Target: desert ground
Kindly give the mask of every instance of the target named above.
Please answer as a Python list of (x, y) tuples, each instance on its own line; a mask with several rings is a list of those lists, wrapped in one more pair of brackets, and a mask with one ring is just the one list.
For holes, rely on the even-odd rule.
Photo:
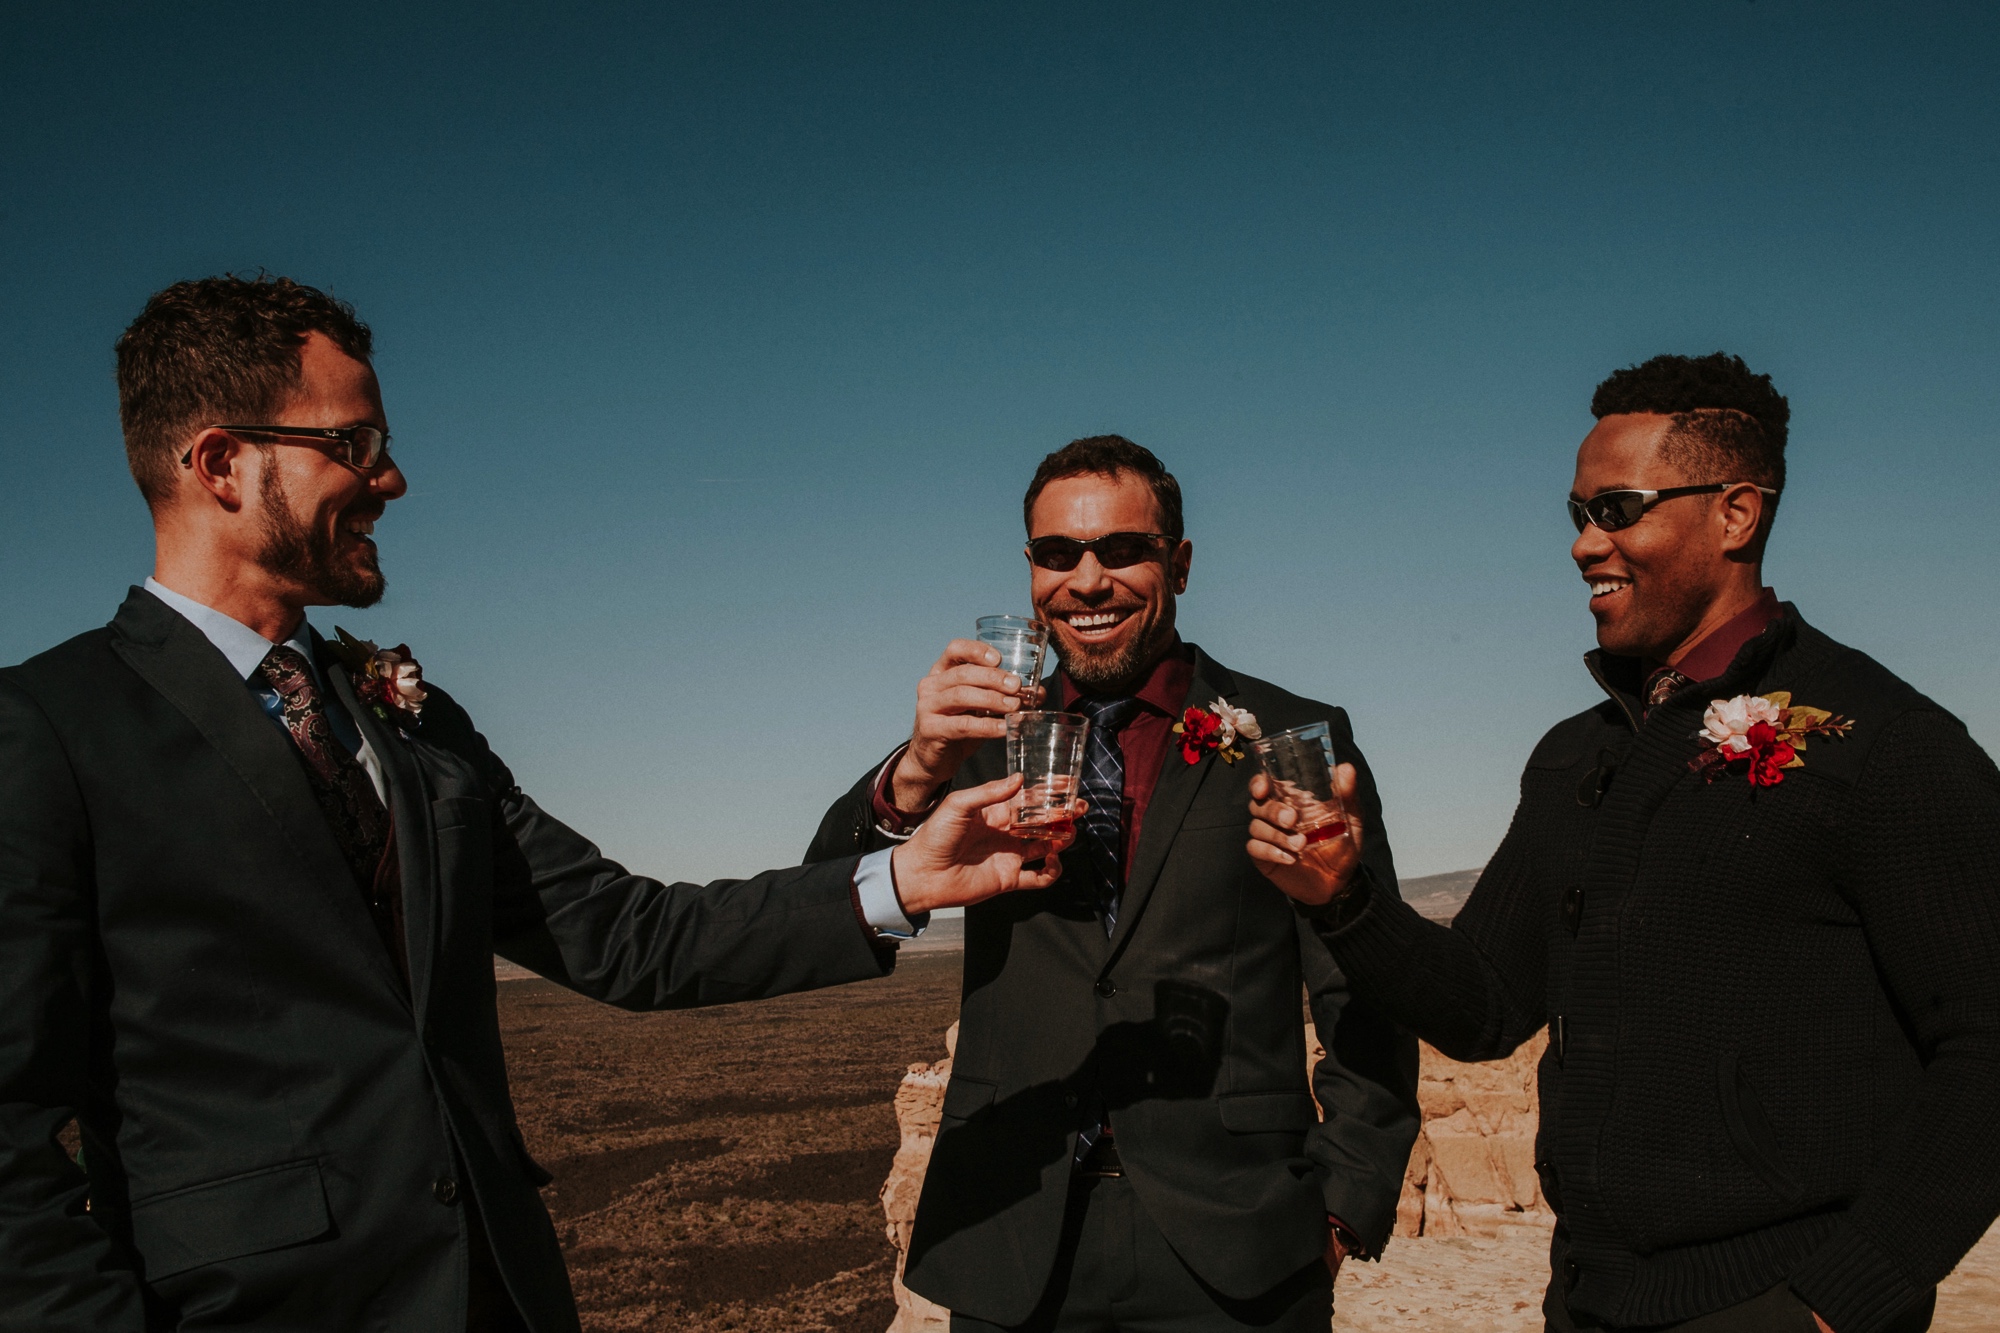
[[(536, 978), (501, 981), (501, 1012), (517, 1102), (530, 1149), (558, 1178), (546, 1193), (570, 1264), (586, 1329), (881, 1333), (895, 1314), (889, 1287), (894, 1260), (877, 1194), (898, 1146), (892, 1099), (908, 1064), (942, 1057), (941, 1035), (956, 1016), (960, 955), (952, 948), (907, 952), (893, 976), (878, 981), (754, 1004), (636, 1016), (598, 1005)], [(1348, 1265), (1338, 1286), (1334, 1329), (1386, 1333), (1494, 1333), (1539, 1330), (1545, 1234), (1526, 1227), (1500, 1239), (1414, 1237), (1395, 1240), (1380, 1264)], [(1971, 1255), (1941, 1291), (1937, 1333), (2000, 1333), (2000, 1232)]]

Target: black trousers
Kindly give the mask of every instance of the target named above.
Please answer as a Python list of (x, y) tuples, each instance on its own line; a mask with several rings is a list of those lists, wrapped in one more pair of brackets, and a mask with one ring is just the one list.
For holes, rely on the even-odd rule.
[[(1647, 1330), (1643, 1333), (1817, 1333), (1818, 1326), (1810, 1308), (1783, 1283), (1750, 1300), (1682, 1323)], [(1573, 1320), (1553, 1284), (1544, 1299), (1545, 1333), (1611, 1333), (1595, 1322)], [(1934, 1291), (1910, 1306), (1886, 1333), (1922, 1333), (1930, 1327), (1935, 1301)]]
[[(1232, 1300), (1201, 1281), (1180, 1259), (1136, 1200), (1127, 1179), (1079, 1177), (1072, 1183), (1056, 1265), (1041, 1303), (1024, 1323), (1007, 1328), (1007, 1333), (1233, 1333), (1254, 1329), (1266, 1333), (1327, 1333), (1332, 1311), (1332, 1279), (1323, 1262), (1316, 1260), (1266, 1294), (1248, 1301)], [(1004, 1327), (954, 1312), (951, 1333), (999, 1333)]]

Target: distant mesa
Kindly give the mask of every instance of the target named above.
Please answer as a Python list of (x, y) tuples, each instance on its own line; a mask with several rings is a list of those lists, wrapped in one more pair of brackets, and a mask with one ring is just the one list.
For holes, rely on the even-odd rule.
[(1460, 911), (1482, 872), (1484, 867), (1400, 880), (1401, 897), (1426, 918), (1443, 923), (1450, 923)]

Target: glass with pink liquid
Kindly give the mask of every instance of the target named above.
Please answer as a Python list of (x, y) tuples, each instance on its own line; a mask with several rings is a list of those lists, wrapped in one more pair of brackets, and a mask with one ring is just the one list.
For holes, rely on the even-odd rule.
[(1078, 715), (1063, 712), (1030, 710), (1007, 715), (1007, 744), (1008, 772), (1023, 774), (1023, 790), (1016, 796), (1012, 830), (1018, 837), (1056, 840), (1072, 836), (1074, 821), (1072, 803), (1080, 789), (1080, 776), (1089, 722)]
[(1319, 722), (1262, 737), (1252, 742), (1252, 747), (1277, 796), (1296, 811), (1300, 819), (1291, 831), (1304, 834), (1309, 845), (1330, 840), (1346, 833), (1349, 827), (1343, 803), (1333, 789), (1332, 775), (1335, 762), (1327, 723)]

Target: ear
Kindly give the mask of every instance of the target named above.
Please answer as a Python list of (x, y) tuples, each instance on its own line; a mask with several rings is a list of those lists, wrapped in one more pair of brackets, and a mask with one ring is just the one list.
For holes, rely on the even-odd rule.
[(183, 455), (188, 460), (180, 469), (189, 474), (193, 486), (223, 508), (233, 512), (241, 508), (247, 494), (256, 481), (250, 459), (260, 452), (230, 432), (212, 427), (199, 431)]
[(1738, 555), (1756, 546), (1764, 517), (1767, 497), (1752, 483), (1739, 483), (1718, 497), (1717, 515), (1722, 525), (1721, 548), (1726, 555)]
[(1171, 556), (1169, 564), (1174, 591), (1177, 596), (1185, 593), (1191, 569), (1192, 553), (1192, 541), (1183, 540), (1178, 543)]

